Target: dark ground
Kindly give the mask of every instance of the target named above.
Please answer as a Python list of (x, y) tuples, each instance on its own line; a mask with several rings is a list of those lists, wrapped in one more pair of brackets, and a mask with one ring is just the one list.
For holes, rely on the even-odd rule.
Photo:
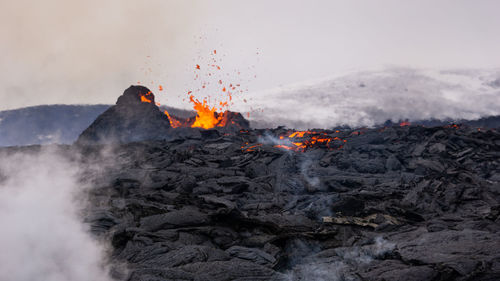
[(500, 280), (500, 134), (495, 130), (411, 126), (339, 132), (325, 131), (329, 136), (340, 138), (329, 147), (317, 147), (298, 152), (273, 147), (270, 137), (291, 133), (283, 129), (244, 131), (232, 134), (214, 131), (192, 131), (169, 141), (148, 141), (110, 146), (93, 145), (73, 147), (85, 156), (82, 161), (87, 168), (83, 176), (95, 186), (90, 195), (92, 207), (86, 218), (94, 234), (112, 244), (111, 261), (127, 263), (130, 270), (128, 280), (449, 280)]
[[(248, 127), (248, 122), (238, 113), (229, 114), (228, 126), (213, 130), (186, 128), (170, 128), (169, 120), (154, 103), (152, 93), (144, 87), (130, 86), (114, 105), (101, 114), (80, 136), (75, 145), (59, 147), (81, 168), (81, 181), (91, 186), (88, 196), (90, 204), (83, 214), (94, 235), (110, 247), (109, 255), (114, 277), (131, 281), (194, 280), (500, 280), (500, 134), (497, 129), (481, 129), (465, 126), (391, 126), (372, 129), (325, 131), (288, 138), (293, 131), (282, 128), (267, 130), (240, 129)], [(41, 149), (36, 147), (1, 148), (0, 153), (31, 152)], [(307, 143), (306, 148), (295, 151), (276, 147), (278, 145), (293, 146), (292, 142)], [(151, 99), (150, 103), (140, 101), (145, 93)]]

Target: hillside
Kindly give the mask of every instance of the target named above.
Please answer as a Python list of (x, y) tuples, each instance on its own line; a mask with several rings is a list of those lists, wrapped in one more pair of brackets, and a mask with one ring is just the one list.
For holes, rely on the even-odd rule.
[(0, 146), (26, 145), (55, 143), (68, 144), (74, 142), (80, 133), (93, 122), (96, 117), (107, 109), (110, 105), (42, 105), (0, 112)]

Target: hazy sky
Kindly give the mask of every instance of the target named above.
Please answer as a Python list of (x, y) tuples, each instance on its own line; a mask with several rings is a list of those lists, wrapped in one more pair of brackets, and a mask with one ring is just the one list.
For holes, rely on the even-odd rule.
[(199, 81), (193, 81), (193, 70), (196, 64), (205, 63), (215, 49), (228, 81), (240, 82), (250, 92), (353, 70), (362, 70), (391, 65), (432, 68), (460, 68), (464, 67), (485, 68), (500, 66), (500, 35), (498, 37), (500, 1), (440, 0), (403, 1), (399, 0), (294, 1), (235, 1), (148, 0), (140, 1), (110, 0), (71, 1), (63, 0), (28, 1), (24, 0), (0, 0), (0, 99), (0, 110), (40, 104), (67, 103), (113, 103), (126, 87), (139, 82), (154, 89), (163, 84), (165, 91), (156, 94), (160, 102), (172, 105), (190, 107), (178, 97), (199, 86)]

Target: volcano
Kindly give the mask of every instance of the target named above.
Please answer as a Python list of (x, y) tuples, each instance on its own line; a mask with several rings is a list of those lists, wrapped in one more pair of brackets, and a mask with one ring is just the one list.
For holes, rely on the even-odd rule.
[(76, 143), (101, 143), (118, 142), (122, 143), (150, 139), (162, 139), (166, 135), (167, 131), (171, 126), (168, 117), (160, 111), (158, 107), (155, 103), (155, 98), (151, 91), (147, 88), (142, 86), (130, 86), (118, 99), (115, 105), (111, 107), (100, 115), (97, 118), (89, 127), (82, 132)]
[[(96, 120), (86, 129), (81, 134), (75, 143), (82, 144), (111, 143), (124, 143), (148, 140), (160, 140), (171, 139), (180, 133), (174, 130), (177, 128), (196, 128), (207, 129), (216, 128), (226, 131), (235, 131), (249, 128), (249, 123), (240, 113), (236, 112), (226, 111), (219, 113), (207, 106), (205, 102), (202, 103), (193, 99), (197, 112), (196, 116), (189, 118), (182, 118), (171, 115), (166, 111), (162, 112), (159, 107), (151, 90), (143, 86), (130, 86), (118, 99), (115, 105), (111, 107), (96, 118)], [(193, 135), (197, 132), (191, 132)]]

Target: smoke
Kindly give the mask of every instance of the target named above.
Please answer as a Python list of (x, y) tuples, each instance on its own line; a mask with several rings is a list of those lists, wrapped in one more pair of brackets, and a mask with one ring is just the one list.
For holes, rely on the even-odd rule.
[(310, 158), (306, 156), (306, 157), (300, 164), (300, 170), (303, 177), (308, 184), (313, 187), (316, 187), (320, 184), (320, 180), (318, 176), (312, 175), (310, 170), (313, 164), (313, 162)]
[(354, 273), (356, 268), (368, 265), (375, 259), (383, 256), (393, 251), (396, 245), (380, 237), (376, 237), (371, 244), (359, 247), (359, 246), (339, 248), (335, 249), (333, 254), (328, 250), (321, 252), (319, 244), (313, 244), (298, 240), (292, 241), (289, 248), (290, 251), (289, 256), (291, 257), (289, 265), (292, 269), (286, 273), (286, 279), (291, 281), (298, 280), (336, 281), (345, 280), (357, 280)]
[[(160, 0), (149, 0), (143, 3), (127, 0), (91, 1), (77, 1), (49, 0), (41, 2), (24, 0), (12, 1), (0, 2), (0, 52), (4, 55), (0, 67), (0, 95), (3, 101), (2, 109), (21, 107), (42, 104), (78, 103), (83, 104), (114, 103), (118, 94), (127, 86), (139, 82), (149, 85), (153, 81), (155, 86), (172, 81), (165, 71), (169, 73), (183, 73), (184, 69), (192, 65), (185, 60), (195, 57), (193, 39), (193, 25), (200, 14), (199, 5), (182, 1)], [(191, 42), (190, 46), (183, 46), (182, 42)]]
[[(263, 136), (259, 136), (257, 140), (258, 143), (260, 143), (268, 145), (279, 146), (283, 146), (292, 147), (292, 143), (289, 138), (285, 138), (281, 139), (274, 136), (269, 133), (265, 133)], [(282, 150), (287, 152), (291, 152), (290, 150), (283, 148), (281, 148)]]
[[(370, 126), (381, 124), (388, 120), (395, 122), (406, 119), (413, 120), (437, 119), (442, 120), (473, 119), (500, 114), (500, 88), (496, 85), (500, 75), (500, 70), (470, 70), (440, 71), (394, 68), (377, 71), (356, 72), (333, 78), (257, 93), (249, 106), (260, 107), (264, 109), (250, 114), (254, 127), (273, 127), (281, 125), (296, 129), (319, 128), (329, 128), (345, 125), (353, 127)], [(244, 106), (240, 110), (247, 110)]]
[(0, 280), (30, 281), (35, 280), (68, 281), (109, 281), (108, 268), (105, 264), (103, 248), (90, 236), (87, 225), (82, 224), (80, 213), (85, 206), (82, 195), (86, 188), (77, 180), (79, 168), (57, 149), (42, 147), (41, 149), (27, 148), (22, 152), (10, 153), (4, 152), (0, 161), (0, 248)]

